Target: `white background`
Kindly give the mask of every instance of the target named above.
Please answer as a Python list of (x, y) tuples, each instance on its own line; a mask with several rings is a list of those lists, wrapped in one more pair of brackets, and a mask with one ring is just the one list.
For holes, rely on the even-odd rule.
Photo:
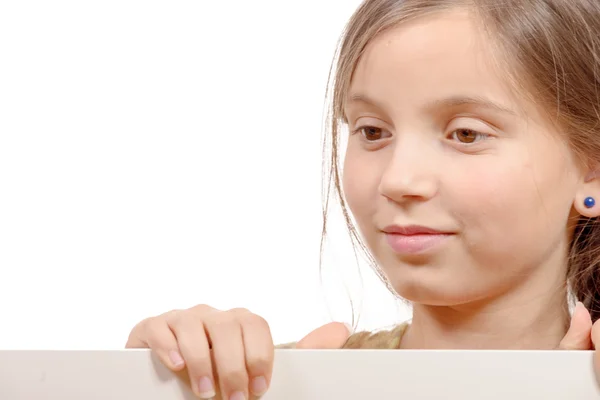
[(359, 0), (112, 1), (1, 1), (0, 5), (0, 349), (122, 349), (132, 326), (144, 317), (205, 302), (222, 309), (244, 306), (268, 319), (276, 342), (296, 340), (312, 329), (333, 319), (352, 322), (351, 298), (362, 329), (382, 327), (409, 317), (408, 310), (397, 303), (369, 269), (357, 266), (338, 215), (334, 214), (333, 247), (329, 246), (321, 276), (318, 263), (321, 222), (321, 147), (323, 108), (327, 77), (338, 37)]

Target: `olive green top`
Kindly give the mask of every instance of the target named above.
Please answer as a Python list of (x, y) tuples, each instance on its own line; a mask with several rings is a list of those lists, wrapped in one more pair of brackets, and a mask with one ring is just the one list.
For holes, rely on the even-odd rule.
[[(396, 326), (392, 329), (372, 332), (366, 331), (356, 332), (349, 337), (346, 342), (341, 348), (344, 349), (398, 349), (402, 338), (409, 324), (406, 322)], [(281, 344), (276, 346), (276, 349), (292, 349), (296, 347), (296, 342), (292, 342)]]

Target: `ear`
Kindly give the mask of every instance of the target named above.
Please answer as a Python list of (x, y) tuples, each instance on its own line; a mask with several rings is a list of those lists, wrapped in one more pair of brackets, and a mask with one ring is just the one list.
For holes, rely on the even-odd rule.
[(576, 194), (574, 201), (574, 206), (577, 212), (583, 216), (590, 218), (592, 218), (600, 216), (600, 164), (595, 164), (588, 170), (580, 187)]

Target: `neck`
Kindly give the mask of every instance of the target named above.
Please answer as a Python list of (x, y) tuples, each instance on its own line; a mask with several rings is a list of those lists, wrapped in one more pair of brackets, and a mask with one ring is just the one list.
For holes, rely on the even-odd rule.
[(567, 312), (566, 293), (553, 291), (543, 295), (531, 296), (525, 300), (505, 297), (458, 306), (434, 306), (414, 304), (413, 319), (402, 340), (401, 348), (413, 349), (555, 349), (565, 335), (568, 328), (569, 317)]

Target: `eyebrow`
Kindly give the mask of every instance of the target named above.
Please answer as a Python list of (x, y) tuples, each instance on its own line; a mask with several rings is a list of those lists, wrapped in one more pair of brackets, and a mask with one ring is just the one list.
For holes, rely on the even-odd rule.
[[(484, 108), (499, 112), (517, 116), (517, 112), (507, 107), (492, 101), (484, 97), (474, 96), (453, 96), (442, 99), (434, 100), (426, 104), (426, 108), (429, 109), (444, 108), (464, 106), (470, 106)], [(370, 97), (363, 94), (356, 93), (351, 95), (349, 98), (349, 102), (362, 102), (383, 109), (382, 105)]]
[(428, 108), (443, 107), (455, 107), (467, 105), (484, 108), (499, 112), (513, 115), (517, 115), (517, 112), (508, 107), (502, 105), (492, 101), (484, 97), (472, 96), (455, 96), (439, 100), (432, 101), (428, 106)]

